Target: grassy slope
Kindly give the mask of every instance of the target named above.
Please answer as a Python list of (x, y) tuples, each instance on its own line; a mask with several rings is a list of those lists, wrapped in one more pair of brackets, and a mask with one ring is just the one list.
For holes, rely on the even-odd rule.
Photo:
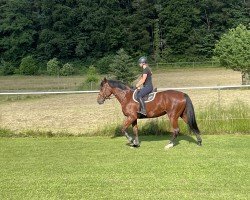
[(249, 153), (250, 136), (227, 135), (225, 136), (203, 136), (204, 144), (200, 149), (195, 143), (194, 139), (187, 136), (181, 136), (176, 147), (168, 151), (162, 150), (168, 137), (164, 136), (147, 136), (141, 137), (142, 143), (140, 149), (131, 149), (125, 145), (125, 138), (90, 137), (70, 138), (11, 138), (0, 138), (0, 175), (1, 179), (0, 186), (0, 199), (125, 199), (245, 199), (249, 199), (249, 169), (250, 158)]

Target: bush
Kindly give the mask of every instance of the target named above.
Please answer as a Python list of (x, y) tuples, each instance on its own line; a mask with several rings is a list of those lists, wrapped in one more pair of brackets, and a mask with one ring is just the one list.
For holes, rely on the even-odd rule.
[(60, 66), (58, 65), (60, 64), (58, 60), (56, 59), (58, 58), (54, 58), (52, 59), (47, 62), (47, 71), (49, 75), (59, 75)]
[(37, 74), (38, 69), (36, 60), (31, 56), (26, 56), (28, 57), (24, 57), (21, 61), (21, 63), (19, 69), (20, 74), (28, 75), (32, 75)]
[(99, 79), (98, 74), (96, 68), (92, 65), (88, 68), (87, 73), (87, 77), (85, 82), (88, 83), (97, 83)]
[(73, 65), (69, 63), (65, 63), (67, 64), (64, 64), (60, 71), (60, 73), (62, 76), (66, 76), (74, 74), (75, 71)]

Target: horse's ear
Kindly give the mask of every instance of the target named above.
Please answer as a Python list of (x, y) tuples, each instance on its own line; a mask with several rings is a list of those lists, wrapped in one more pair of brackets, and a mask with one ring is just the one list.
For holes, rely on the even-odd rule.
[(105, 76), (103, 81), (104, 81), (105, 84), (107, 82), (107, 78)]

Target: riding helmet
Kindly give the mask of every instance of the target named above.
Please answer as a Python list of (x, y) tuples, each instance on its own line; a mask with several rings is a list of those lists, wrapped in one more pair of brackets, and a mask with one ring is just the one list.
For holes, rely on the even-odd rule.
[(144, 56), (142, 56), (138, 61), (138, 63), (147, 63), (147, 58)]

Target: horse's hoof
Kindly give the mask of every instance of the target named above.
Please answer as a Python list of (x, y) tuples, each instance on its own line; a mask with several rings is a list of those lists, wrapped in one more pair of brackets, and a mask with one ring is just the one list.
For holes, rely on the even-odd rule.
[(131, 145), (132, 147), (136, 148), (140, 147), (140, 144), (136, 142), (135, 143), (135, 139)]
[(172, 143), (170, 143), (163, 148), (166, 150), (167, 150), (174, 147), (174, 144)]
[(131, 143), (130, 148), (135, 149), (135, 148), (139, 148), (140, 147), (139, 143), (138, 145), (132, 144)]
[(140, 147), (140, 144), (134, 143), (130, 145), (135, 148), (136, 148)]

